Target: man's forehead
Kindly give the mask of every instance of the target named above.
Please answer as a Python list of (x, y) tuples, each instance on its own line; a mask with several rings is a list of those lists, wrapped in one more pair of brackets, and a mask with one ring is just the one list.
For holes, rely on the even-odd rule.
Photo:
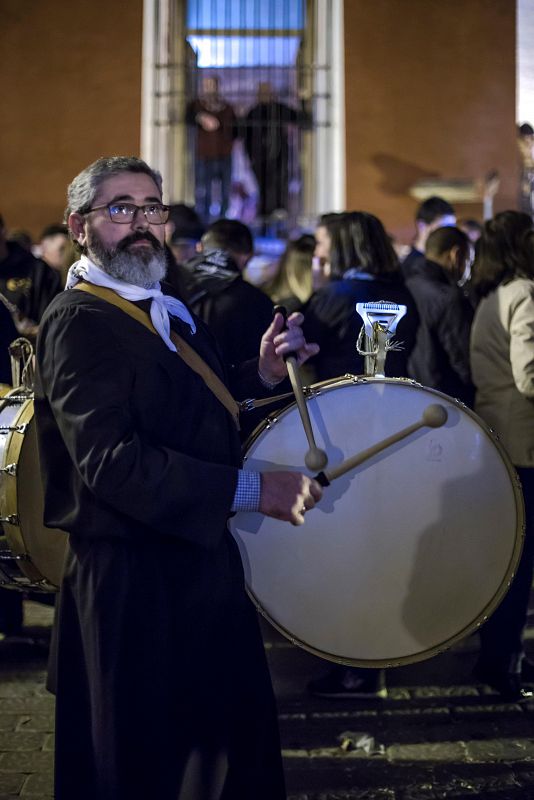
[(104, 179), (99, 185), (95, 199), (95, 203), (104, 203), (119, 199), (125, 200), (129, 198), (141, 202), (161, 199), (161, 194), (158, 187), (153, 179), (146, 173), (123, 172)]

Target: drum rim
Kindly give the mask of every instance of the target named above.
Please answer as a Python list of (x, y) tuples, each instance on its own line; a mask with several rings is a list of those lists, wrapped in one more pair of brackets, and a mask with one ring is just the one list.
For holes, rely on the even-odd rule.
[[(328, 391), (337, 387), (377, 383), (400, 385), (423, 390), (434, 395), (459, 408), (474, 420), (482, 429), (499, 453), (510, 478), (516, 507), (516, 527), (513, 548), (505, 574), (496, 592), (476, 618), (459, 632), (440, 643), (419, 653), (390, 658), (374, 659), (358, 659), (344, 658), (319, 649), (298, 638), (272, 618), (262, 605), (246, 581), (246, 591), (257, 611), (279, 632), (293, 644), (314, 655), (341, 665), (374, 668), (385, 668), (408, 665), (429, 659), (444, 652), (478, 630), (489, 618), (503, 600), (517, 571), (523, 549), (525, 534), (525, 512), (523, 496), (519, 476), (509, 456), (495, 431), (471, 409), (459, 400), (440, 391), (423, 385), (412, 379), (368, 376), (359, 376), (348, 374), (306, 386), (307, 395), (311, 399), (324, 391)], [(266, 417), (252, 432), (243, 445), (243, 459), (246, 464), (247, 452), (265, 431), (297, 405), (295, 400)]]

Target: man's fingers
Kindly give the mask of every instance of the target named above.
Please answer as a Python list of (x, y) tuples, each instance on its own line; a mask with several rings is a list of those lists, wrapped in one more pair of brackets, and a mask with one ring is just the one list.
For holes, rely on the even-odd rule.
[(323, 489), (321, 485), (315, 480), (310, 480), (310, 493), (314, 501), (314, 504), (318, 502), (322, 497), (323, 493)]
[(320, 349), (319, 344), (315, 343), (306, 343), (304, 350), (304, 355), (306, 359), (310, 358), (319, 353)]
[(296, 326), (301, 326), (304, 320), (304, 315), (300, 312), (293, 312), (287, 319), (287, 325), (289, 329)]
[(289, 521), (294, 525), (303, 525), (306, 512), (314, 507), (322, 495), (322, 488), (318, 482), (302, 473), (282, 471), (262, 473), (262, 490), (260, 500), (260, 511), (268, 516)]
[(299, 350), (305, 346), (306, 342), (303, 334), (301, 328), (297, 328), (288, 331), (284, 331), (275, 335), (273, 341), (277, 353), (281, 353), (287, 349)]
[(264, 339), (274, 340), (274, 337), (281, 332), (284, 324), (284, 318), (281, 313), (277, 312), (273, 318), (271, 323), (263, 335)]

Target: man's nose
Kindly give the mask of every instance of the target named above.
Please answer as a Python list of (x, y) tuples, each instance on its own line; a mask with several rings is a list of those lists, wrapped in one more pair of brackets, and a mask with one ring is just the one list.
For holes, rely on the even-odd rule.
[(131, 224), (135, 230), (146, 230), (149, 228), (149, 224), (147, 220), (142, 207), (137, 207)]

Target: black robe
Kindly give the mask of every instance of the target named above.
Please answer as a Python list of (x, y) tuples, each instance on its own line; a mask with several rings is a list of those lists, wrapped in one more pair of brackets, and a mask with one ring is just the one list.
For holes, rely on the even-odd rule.
[[(236, 484), (241, 448), (233, 420), (205, 385), (160, 339), (119, 309), (96, 297), (72, 289), (56, 298), (43, 317), (37, 349), (38, 373), (35, 408), (45, 489), (45, 524), (69, 531), (71, 544), (57, 622), (56, 800), (147, 800), (178, 800), (187, 764), (206, 781), (216, 756), (224, 755), (228, 764), (223, 800), (276, 800), (285, 797), (275, 706), (256, 614), (245, 593), (241, 560), (226, 524)], [(196, 336), (189, 336), (186, 325), (178, 329), (222, 377), (222, 371), (208, 334), (200, 322)], [(247, 395), (257, 380), (245, 367), (240, 381)]]

